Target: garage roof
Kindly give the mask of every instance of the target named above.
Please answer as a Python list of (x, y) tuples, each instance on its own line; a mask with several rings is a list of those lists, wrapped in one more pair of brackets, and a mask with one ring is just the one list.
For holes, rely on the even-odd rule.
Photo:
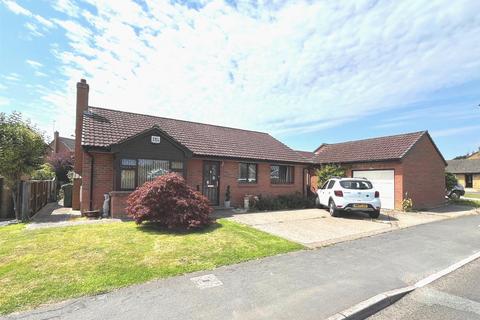
[(447, 172), (456, 173), (480, 173), (480, 159), (462, 159), (460, 160), (451, 160), (447, 161), (448, 165), (446, 169)]
[(313, 161), (317, 163), (342, 163), (365, 162), (374, 162), (381, 161), (398, 160), (402, 159), (415, 144), (424, 136), (428, 137), (441, 157), (443, 157), (434, 143), (427, 131), (416, 132), (389, 136), (360, 140), (331, 144), (323, 144), (314, 151), (315, 155)]

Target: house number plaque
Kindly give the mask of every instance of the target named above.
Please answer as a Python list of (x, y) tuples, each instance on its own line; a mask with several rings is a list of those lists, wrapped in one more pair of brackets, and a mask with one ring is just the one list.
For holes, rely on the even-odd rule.
[(151, 143), (155, 144), (159, 144), (161, 141), (161, 137), (159, 136), (151, 136)]

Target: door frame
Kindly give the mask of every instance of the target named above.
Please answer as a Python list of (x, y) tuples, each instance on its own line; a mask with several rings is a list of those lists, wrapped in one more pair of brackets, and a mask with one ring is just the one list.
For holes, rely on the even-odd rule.
[(473, 174), (467, 174), (469, 173), (465, 174), (465, 188), (473, 188)]
[(218, 167), (217, 174), (217, 196), (216, 203), (211, 203), (211, 205), (215, 206), (219, 206), (220, 204), (220, 176), (221, 163), (220, 161), (210, 160), (203, 160), (202, 169), (202, 193), (204, 196), (206, 191), (205, 188), (205, 169), (206, 165), (210, 164), (214, 164)]

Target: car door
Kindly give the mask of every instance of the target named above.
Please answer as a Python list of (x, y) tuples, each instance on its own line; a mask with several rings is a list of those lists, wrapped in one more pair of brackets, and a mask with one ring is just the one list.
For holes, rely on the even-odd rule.
[(335, 180), (329, 180), (328, 184), (325, 189), (324, 192), (322, 201), (322, 205), (328, 206), (329, 204), (329, 200), (332, 194), (333, 187), (335, 183)]
[[(328, 180), (322, 187), (322, 189), (319, 200), (322, 205), (326, 206), (328, 205), (329, 195), (330, 197), (329, 193), (332, 186), (333, 186), (334, 182), (333, 180)], [(330, 189), (329, 188), (330, 186)]]
[(319, 188), (318, 188), (317, 192), (319, 203), (322, 205), (324, 205), (323, 201), (324, 195), (325, 190), (326, 192), (326, 188), (329, 182), (328, 180)]

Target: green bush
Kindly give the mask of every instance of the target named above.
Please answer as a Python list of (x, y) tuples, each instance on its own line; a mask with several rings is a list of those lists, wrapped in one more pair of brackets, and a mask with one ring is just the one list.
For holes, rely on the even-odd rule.
[(336, 176), (337, 177), (345, 177), (346, 175), (345, 169), (340, 166), (336, 165), (325, 165), (318, 169), (316, 170), (315, 174), (318, 178), (318, 186), (319, 188), (323, 186), (323, 184), (327, 181), (332, 177)]
[(53, 168), (50, 164), (46, 163), (43, 163), (40, 168), (32, 173), (31, 178), (33, 180), (50, 180), (54, 178), (55, 176), (55, 172)]
[(314, 208), (315, 204), (314, 200), (306, 198), (300, 193), (296, 193), (292, 194), (286, 195), (281, 195), (276, 197), (262, 196), (255, 197), (252, 201), (250, 208), (254, 211), (273, 211), (278, 210), (297, 209)]
[(453, 174), (449, 172), (445, 172), (445, 182), (446, 188), (447, 190), (451, 190), (456, 186), (458, 182), (454, 174)]

